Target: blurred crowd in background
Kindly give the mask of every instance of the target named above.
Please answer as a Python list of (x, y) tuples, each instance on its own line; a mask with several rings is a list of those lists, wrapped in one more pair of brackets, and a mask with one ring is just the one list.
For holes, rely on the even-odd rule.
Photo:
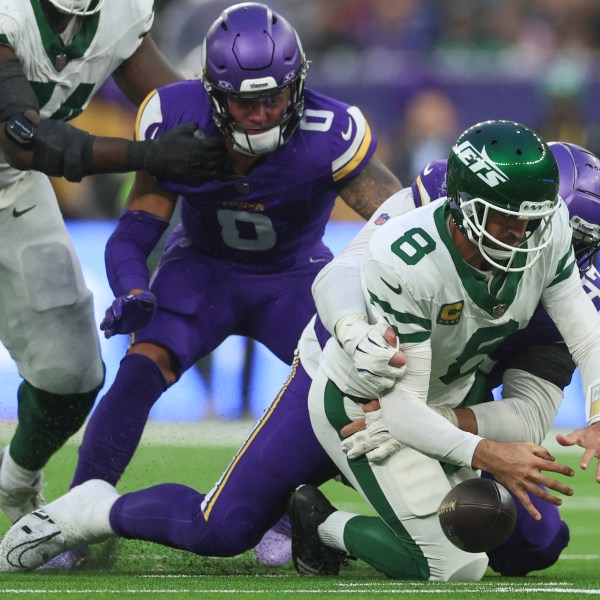
[[(452, 142), (466, 126), (488, 118), (506, 118), (522, 122), (539, 131), (546, 140), (561, 140), (581, 144), (600, 154), (600, 119), (597, 105), (600, 89), (600, 2), (587, 0), (274, 0), (266, 3), (289, 19), (299, 32), (310, 66), (306, 86), (359, 106), (368, 119), (379, 141), (379, 154), (406, 186), (429, 160), (447, 156)], [(207, 28), (232, 1), (214, 0), (155, 0), (156, 17), (152, 35), (163, 52), (188, 78), (200, 76), (200, 47)], [(129, 174), (88, 177), (82, 184), (70, 184), (62, 180), (55, 181), (64, 216), (73, 219), (115, 219), (121, 211), (132, 179)], [(76, 123), (93, 133), (132, 136), (135, 110), (110, 82)], [(333, 217), (343, 219), (355, 218), (354, 214), (339, 207)]]

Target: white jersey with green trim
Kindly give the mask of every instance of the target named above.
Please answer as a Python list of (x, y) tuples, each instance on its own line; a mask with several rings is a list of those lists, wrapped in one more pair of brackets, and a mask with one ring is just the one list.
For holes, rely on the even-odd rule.
[[(48, 24), (39, 0), (0, 0), (0, 45), (10, 46), (19, 59), (22, 67), (38, 98), (41, 117), (65, 120), (73, 119), (84, 110), (93, 96), (117, 68), (135, 52), (150, 29), (153, 21), (153, 0), (106, 0), (99, 13), (85, 17), (77, 17), (76, 32), (72, 40), (66, 44), (53, 32)], [(21, 178), (24, 173), (8, 166), (2, 154), (0, 154), (0, 187)]]
[[(553, 220), (552, 242), (543, 250), (541, 258), (530, 268), (522, 272), (507, 273), (495, 269), (487, 275), (470, 267), (463, 261), (450, 237), (443, 198), (422, 208), (391, 219), (372, 235), (362, 271), (363, 291), (369, 305), (369, 318), (371, 322), (383, 319), (396, 329), (401, 346), (408, 355), (411, 347), (430, 345), (431, 359), (429, 385), (413, 391), (430, 405), (456, 407), (462, 402), (472, 385), (477, 367), (487, 354), (506, 337), (528, 323), (546, 289), (566, 284), (581, 287), (571, 245), (571, 234), (566, 206), (562, 205)], [(355, 375), (353, 363), (337, 343), (329, 341), (320, 364), (328, 377), (341, 389), (351, 395), (369, 398), (369, 392)], [(531, 236), (534, 243), (539, 239), (539, 231)]]

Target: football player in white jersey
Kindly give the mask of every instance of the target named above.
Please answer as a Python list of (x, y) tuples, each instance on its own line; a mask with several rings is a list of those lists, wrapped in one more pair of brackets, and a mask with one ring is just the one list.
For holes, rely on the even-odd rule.
[(104, 378), (92, 302), (47, 174), (77, 181), (89, 173), (120, 172), (141, 169), (182, 178), (215, 174), (211, 157), (221, 155), (215, 140), (199, 140), (192, 124), (156, 141), (133, 142), (127, 139), (95, 137), (64, 122), (84, 111), (90, 99), (111, 74), (133, 103), (138, 104), (155, 88), (183, 78), (164, 60), (148, 33), (153, 21), (153, 0), (0, 0), (0, 229), (3, 241), (0, 250), (0, 339), (15, 361), (23, 381), (18, 391), (19, 424), (10, 445), (0, 451), (0, 507), (12, 521), (42, 504), (42, 469), (54, 452), (81, 427), (93, 404)]
[[(369, 305), (369, 321), (394, 328), (407, 359), (406, 375), (379, 393), (386, 427), (405, 447), (382, 464), (348, 461), (340, 445), (340, 429), (361, 412), (360, 400), (372, 397), (342, 345), (356, 353), (357, 341), (342, 319), (334, 328), (339, 341), (329, 341), (311, 390), (309, 405), (315, 434), (344, 475), (376, 509), (389, 529), (398, 537), (379, 555), (405, 567), (407, 576), (434, 580), (481, 577), (487, 564), (486, 556), (461, 553), (445, 539), (434, 512), (447, 489), (480, 468), (494, 473), (536, 515), (526, 491), (559, 505), (559, 500), (537, 486), (517, 481), (525, 472), (515, 465), (528, 463), (524, 454), (507, 457), (523, 445), (503, 444), (501, 448), (489, 440), (458, 430), (431, 408), (455, 408), (465, 400), (480, 361), (508, 335), (526, 325), (540, 299), (557, 326), (581, 372), (586, 393), (588, 417), (593, 420), (598, 408), (595, 398), (600, 377), (600, 318), (580, 283), (571, 244), (571, 234), (564, 204), (558, 200), (557, 165), (546, 144), (529, 128), (510, 122), (487, 122), (468, 129), (455, 144), (448, 163), (448, 201), (439, 200), (421, 210), (391, 220), (372, 236), (362, 271), (363, 289)], [(322, 516), (318, 537), (329, 547), (347, 552), (344, 535), (353, 537), (353, 545), (374, 543), (383, 527), (365, 522), (345, 532), (345, 525), (356, 516), (339, 511)], [(552, 469), (548, 452), (529, 446), (532, 461), (526, 469)], [(537, 481), (563, 493), (571, 493), (566, 486), (542, 475)], [(460, 468), (447, 477), (438, 460)]]

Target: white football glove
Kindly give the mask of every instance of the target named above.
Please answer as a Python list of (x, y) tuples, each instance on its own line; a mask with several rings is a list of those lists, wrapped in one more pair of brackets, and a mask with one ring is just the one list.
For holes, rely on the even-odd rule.
[(405, 367), (396, 367), (388, 364), (398, 349), (393, 347), (385, 340), (384, 335), (389, 325), (384, 322), (379, 322), (374, 325), (369, 324), (365, 315), (349, 315), (339, 320), (335, 326), (336, 337), (343, 348), (353, 361), (358, 375), (362, 381), (370, 390), (373, 397), (377, 397), (381, 392), (393, 386), (396, 380), (403, 375)]
[[(381, 409), (365, 413), (366, 429), (357, 432), (341, 441), (341, 447), (348, 459), (353, 460), (365, 455), (370, 463), (379, 464), (406, 446), (391, 436), (383, 418), (383, 414)], [(438, 407), (432, 409), (458, 427), (457, 417), (453, 410), (447, 407)]]

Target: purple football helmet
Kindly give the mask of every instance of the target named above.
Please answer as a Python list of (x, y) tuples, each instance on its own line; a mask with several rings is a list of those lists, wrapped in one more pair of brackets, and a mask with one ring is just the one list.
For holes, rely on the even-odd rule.
[[(303, 91), (307, 68), (307, 64), (301, 43), (295, 30), (287, 20), (264, 4), (249, 2), (235, 5), (226, 9), (210, 28), (203, 43), (202, 56), (203, 82), (213, 104), (213, 116), (218, 129), (233, 141), (236, 150), (247, 154), (258, 155), (268, 154), (285, 144), (298, 125), (304, 109)], [(281, 122), (273, 128), (250, 135), (250, 129), (242, 127), (234, 121), (229, 112), (227, 104), (228, 97), (240, 100), (265, 100), (278, 94), (287, 88), (291, 88), (291, 101)]]
[(593, 257), (600, 248), (600, 159), (589, 151), (575, 144), (559, 142), (551, 142), (549, 146), (557, 161), (559, 169), (559, 193), (569, 209), (570, 219), (573, 230), (573, 243), (578, 266), (582, 274), (591, 268)]

